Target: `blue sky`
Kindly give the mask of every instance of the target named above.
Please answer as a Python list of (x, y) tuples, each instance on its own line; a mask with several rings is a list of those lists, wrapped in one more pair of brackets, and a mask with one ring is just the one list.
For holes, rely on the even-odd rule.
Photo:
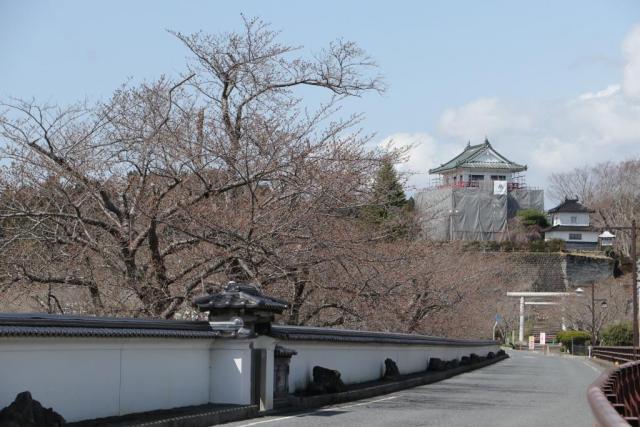
[(365, 112), (364, 130), (376, 133), (376, 143), (392, 138), (396, 144), (410, 143), (417, 146), (404, 169), (419, 173), (410, 180), (417, 187), (427, 184), (426, 170), (460, 151), (468, 140), (479, 143), (486, 135), (503, 154), (529, 166), (530, 182), (543, 186), (549, 173), (602, 160), (615, 160), (640, 155), (640, 35), (640, 3), (636, 0), (594, 1), (384, 1), (330, 1), (307, 3), (296, 1), (32, 1), (0, 0), (0, 97), (13, 96), (63, 104), (86, 98), (93, 100), (104, 98), (129, 78), (135, 81), (155, 79), (162, 74), (177, 75), (184, 69), (185, 49), (165, 30), (218, 32), (240, 28), (240, 14), (259, 16), (282, 32), (282, 40), (315, 52), (337, 37), (355, 41), (377, 60), (389, 88), (383, 96), (369, 95), (349, 102), (345, 111)]

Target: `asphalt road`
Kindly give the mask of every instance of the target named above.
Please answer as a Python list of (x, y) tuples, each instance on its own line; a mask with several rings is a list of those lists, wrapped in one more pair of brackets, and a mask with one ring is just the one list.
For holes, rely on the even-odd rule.
[(586, 399), (586, 387), (598, 376), (602, 368), (580, 358), (570, 358), (525, 352), (511, 352), (511, 358), (490, 366), (443, 381), (365, 400), (342, 404), (308, 412), (267, 417), (228, 424), (226, 426), (258, 426), (262, 427), (281, 426), (448, 426), (492, 426), (591, 426), (593, 420)]

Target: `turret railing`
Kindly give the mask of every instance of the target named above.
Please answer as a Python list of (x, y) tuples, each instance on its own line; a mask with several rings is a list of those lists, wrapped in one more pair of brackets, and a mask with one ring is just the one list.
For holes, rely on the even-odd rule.
[[(438, 189), (451, 188), (474, 188), (489, 189), (493, 190), (494, 180), (488, 180), (486, 181), (459, 181), (447, 183), (443, 183), (439, 181), (433, 183), (430, 188)], [(535, 190), (539, 188), (529, 186), (524, 182), (508, 182), (507, 187), (508, 191), (519, 190)]]

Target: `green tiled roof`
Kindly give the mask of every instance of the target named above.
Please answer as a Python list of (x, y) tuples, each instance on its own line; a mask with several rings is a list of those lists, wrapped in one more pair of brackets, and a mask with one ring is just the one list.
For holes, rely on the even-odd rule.
[[(512, 172), (518, 172), (527, 170), (526, 165), (521, 165), (511, 161), (495, 151), (486, 138), (484, 143), (476, 145), (467, 145), (463, 152), (448, 162), (430, 170), (429, 173), (434, 174), (441, 173), (461, 168), (496, 169), (503, 169)], [(486, 152), (494, 154), (501, 162), (486, 162), (480, 161), (479, 157)]]

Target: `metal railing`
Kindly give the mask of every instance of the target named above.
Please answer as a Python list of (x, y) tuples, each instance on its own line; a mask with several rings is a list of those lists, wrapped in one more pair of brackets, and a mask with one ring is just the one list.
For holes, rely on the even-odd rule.
[[(493, 180), (489, 180), (485, 181), (459, 181), (444, 183), (440, 181), (432, 183), (430, 187), (439, 189), (444, 188), (478, 188), (490, 190), (493, 190)], [(538, 188), (530, 187), (524, 182), (511, 182), (511, 181), (507, 183), (507, 188), (509, 191), (518, 190), (529, 190), (536, 189)]]
[(592, 350), (592, 355), (601, 359), (611, 361), (611, 362), (626, 363), (639, 360), (640, 349), (629, 346), (595, 346)]
[(595, 426), (604, 427), (640, 426), (639, 418), (640, 414), (640, 362), (634, 361), (611, 369), (602, 374), (596, 381), (589, 386), (587, 393), (588, 401), (595, 419)]

